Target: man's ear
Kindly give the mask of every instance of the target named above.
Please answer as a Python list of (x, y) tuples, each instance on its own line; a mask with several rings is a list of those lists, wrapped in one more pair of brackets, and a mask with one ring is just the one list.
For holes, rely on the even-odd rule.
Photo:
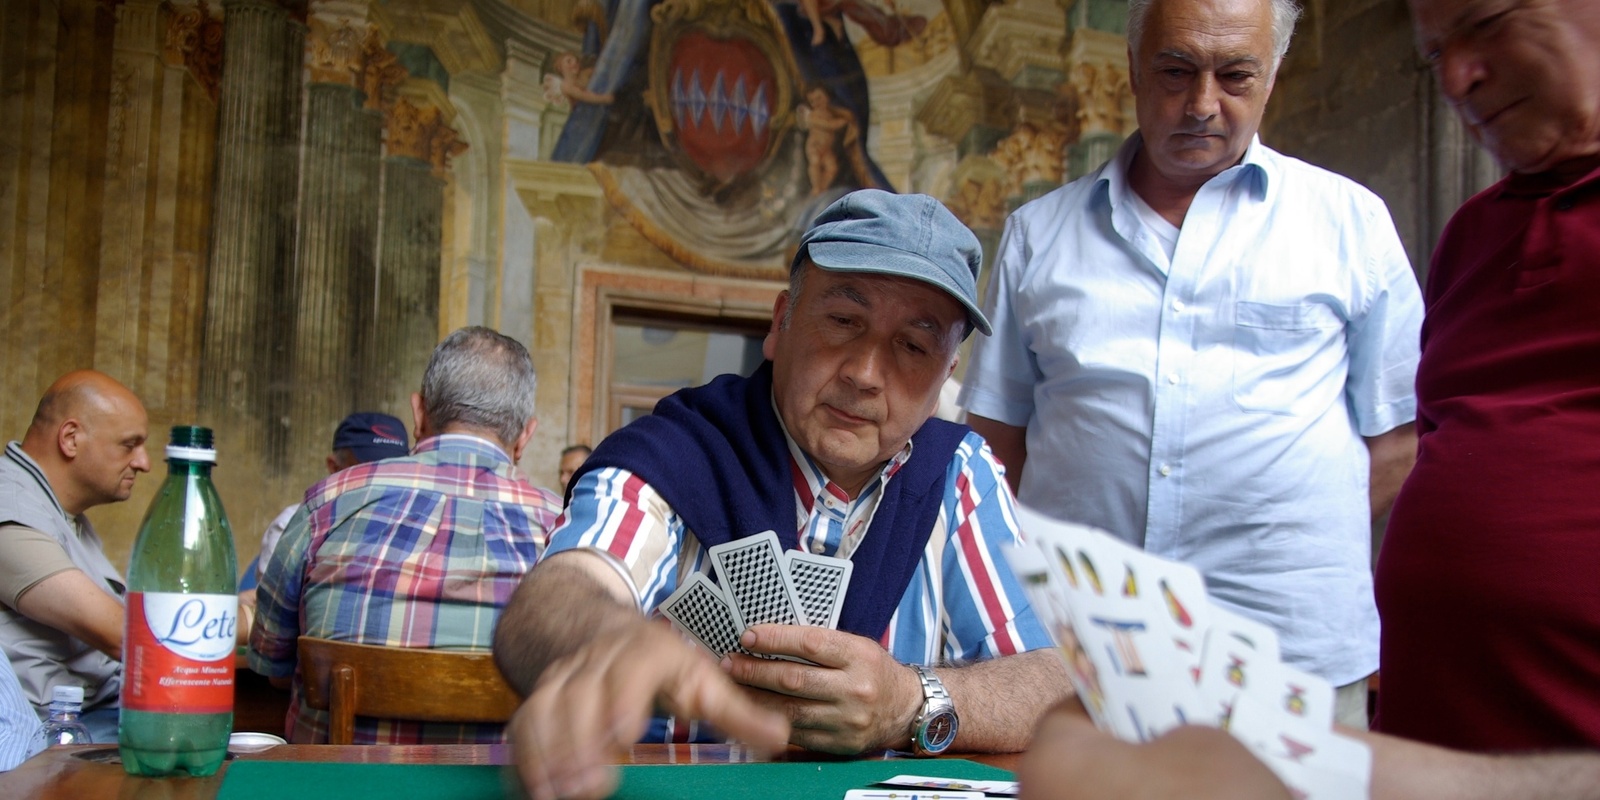
[(413, 442), (419, 442), (426, 438), (426, 421), (423, 400), (419, 392), (415, 392), (410, 395), (411, 406), (413, 413), (414, 427), (412, 432)]
[(514, 464), (518, 462), (524, 449), (535, 433), (538, 423), (537, 418), (530, 418), (515, 442), (512, 447), (511, 457)]
[(763, 357), (768, 360), (772, 360), (775, 351), (776, 343), (775, 339), (782, 327), (784, 318), (787, 313), (790, 299), (788, 290), (782, 290), (775, 300), (771, 323), (762, 347)]
[(78, 453), (78, 440), (85, 432), (80, 422), (70, 417), (59, 426), (57, 434), (57, 446), (63, 458), (70, 460), (76, 457)]

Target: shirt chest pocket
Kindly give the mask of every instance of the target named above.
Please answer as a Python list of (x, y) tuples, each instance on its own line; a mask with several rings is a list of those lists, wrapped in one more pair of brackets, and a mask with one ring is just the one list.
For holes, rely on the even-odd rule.
[(1340, 366), (1343, 362), (1344, 320), (1331, 307), (1320, 303), (1273, 304), (1242, 301), (1235, 303), (1233, 362), (1233, 398), (1243, 411), (1287, 415), (1314, 414), (1341, 395), (1344, 382)]

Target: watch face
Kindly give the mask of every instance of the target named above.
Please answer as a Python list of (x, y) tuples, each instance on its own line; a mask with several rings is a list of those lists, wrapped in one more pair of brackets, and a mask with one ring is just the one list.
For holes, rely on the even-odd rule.
[(937, 712), (927, 720), (924, 730), (924, 749), (931, 753), (938, 753), (948, 748), (955, 738), (958, 727), (957, 718), (953, 711), (943, 710)]

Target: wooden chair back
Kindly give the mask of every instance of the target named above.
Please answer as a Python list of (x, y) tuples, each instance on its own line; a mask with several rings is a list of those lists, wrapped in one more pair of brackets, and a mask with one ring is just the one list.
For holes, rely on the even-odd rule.
[(522, 700), (505, 682), (488, 653), (363, 645), (302, 636), (297, 640), (303, 697), (309, 707), (330, 713), (330, 744), (352, 744), (355, 716), (435, 722), (472, 723), (503, 723), (508, 721)]

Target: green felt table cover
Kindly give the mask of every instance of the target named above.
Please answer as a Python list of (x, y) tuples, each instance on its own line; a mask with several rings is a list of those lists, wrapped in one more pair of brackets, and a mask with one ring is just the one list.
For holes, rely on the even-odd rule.
[[(615, 800), (739, 800), (842, 800), (847, 789), (868, 788), (878, 781), (902, 774), (978, 780), (1012, 780), (1011, 772), (965, 760), (941, 759), (628, 766), (621, 767), (621, 782)], [(520, 796), (509, 768), (489, 766), (376, 764), (308, 762), (234, 761), (228, 765), (218, 800), (359, 798), (449, 800), (495, 800)]]

